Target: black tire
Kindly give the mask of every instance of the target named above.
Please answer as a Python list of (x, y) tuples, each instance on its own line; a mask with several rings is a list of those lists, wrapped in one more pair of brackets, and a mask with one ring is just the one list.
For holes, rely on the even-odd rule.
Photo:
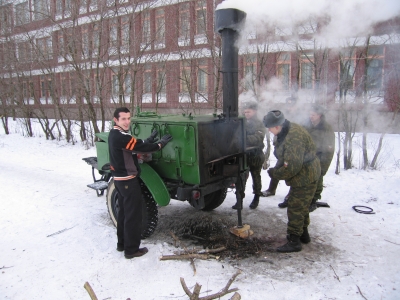
[[(157, 205), (152, 195), (141, 179), (139, 179), (141, 187), (143, 201), (142, 210), (142, 231), (141, 238), (144, 239), (150, 237), (156, 229), (158, 221), (158, 212)], [(111, 219), (115, 226), (117, 226), (117, 218), (119, 209), (118, 198), (118, 193), (115, 187), (113, 178), (109, 183), (106, 196), (107, 206)]]
[(224, 201), (226, 197), (227, 193), (227, 189), (225, 188), (220, 190), (219, 190), (207, 195), (204, 197), (205, 205), (205, 207), (201, 210), (206, 211), (211, 211), (220, 206)]

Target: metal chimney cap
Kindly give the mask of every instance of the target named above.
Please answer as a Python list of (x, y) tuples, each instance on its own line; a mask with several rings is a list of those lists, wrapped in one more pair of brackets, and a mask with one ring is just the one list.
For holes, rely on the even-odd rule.
[(219, 9), (215, 11), (215, 32), (220, 32), (225, 29), (231, 29), (237, 31), (239, 31), (242, 25), (242, 23), (245, 19), (246, 17), (246, 13), (240, 10), (232, 8), (228, 8), (230, 9)]

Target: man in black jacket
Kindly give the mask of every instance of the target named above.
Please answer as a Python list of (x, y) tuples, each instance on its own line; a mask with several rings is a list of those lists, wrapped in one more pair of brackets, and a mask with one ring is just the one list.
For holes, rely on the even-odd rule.
[(129, 133), (130, 123), (130, 112), (126, 107), (122, 107), (115, 110), (113, 119), (115, 124), (108, 137), (111, 174), (113, 175), (115, 187), (119, 195), (119, 209), (117, 223), (117, 235), (118, 239), (117, 246), (117, 251), (125, 251), (125, 258), (129, 259), (141, 256), (148, 252), (147, 247), (139, 248), (141, 240), (142, 222), (142, 195), (139, 181), (140, 169), (136, 153), (151, 153), (159, 150), (167, 144), (172, 138), (170, 135), (165, 135), (155, 144), (155, 139), (158, 132), (154, 131), (149, 138), (145, 140), (137, 139)]

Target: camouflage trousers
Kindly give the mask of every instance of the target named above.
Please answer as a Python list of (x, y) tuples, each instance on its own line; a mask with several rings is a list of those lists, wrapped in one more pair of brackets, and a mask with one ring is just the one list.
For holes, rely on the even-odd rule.
[(310, 223), (309, 211), (309, 207), (311, 203), (317, 187), (317, 181), (316, 181), (306, 186), (300, 187), (291, 187), (289, 192), (289, 196), (287, 212), (288, 220), (287, 229), (287, 233), (299, 236), (301, 236), (303, 232), (303, 228), (307, 227)]
[(319, 200), (320, 198), (321, 200), (321, 194), (323, 190), (323, 175), (321, 175), (318, 180), (317, 183), (317, 185), (315, 193), (313, 197), (313, 202), (315, 202)]
[(261, 173), (262, 168), (265, 158), (264, 153), (261, 151), (257, 151), (259, 152), (255, 155), (248, 155), (247, 158), (247, 162), (249, 169), (253, 182), (253, 194), (261, 196), (262, 194), (261, 190), (262, 186)]

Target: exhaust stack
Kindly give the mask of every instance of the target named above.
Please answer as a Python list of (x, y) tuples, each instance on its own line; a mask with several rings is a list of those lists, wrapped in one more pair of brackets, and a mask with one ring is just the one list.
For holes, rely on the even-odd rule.
[(222, 41), (222, 68), (221, 72), (223, 73), (223, 113), (228, 119), (238, 117), (239, 114), (238, 109), (238, 49), (235, 43), (237, 40), (242, 24), (246, 17), (246, 13), (240, 10), (234, 9), (221, 9), (215, 11), (215, 31), (220, 33)]

